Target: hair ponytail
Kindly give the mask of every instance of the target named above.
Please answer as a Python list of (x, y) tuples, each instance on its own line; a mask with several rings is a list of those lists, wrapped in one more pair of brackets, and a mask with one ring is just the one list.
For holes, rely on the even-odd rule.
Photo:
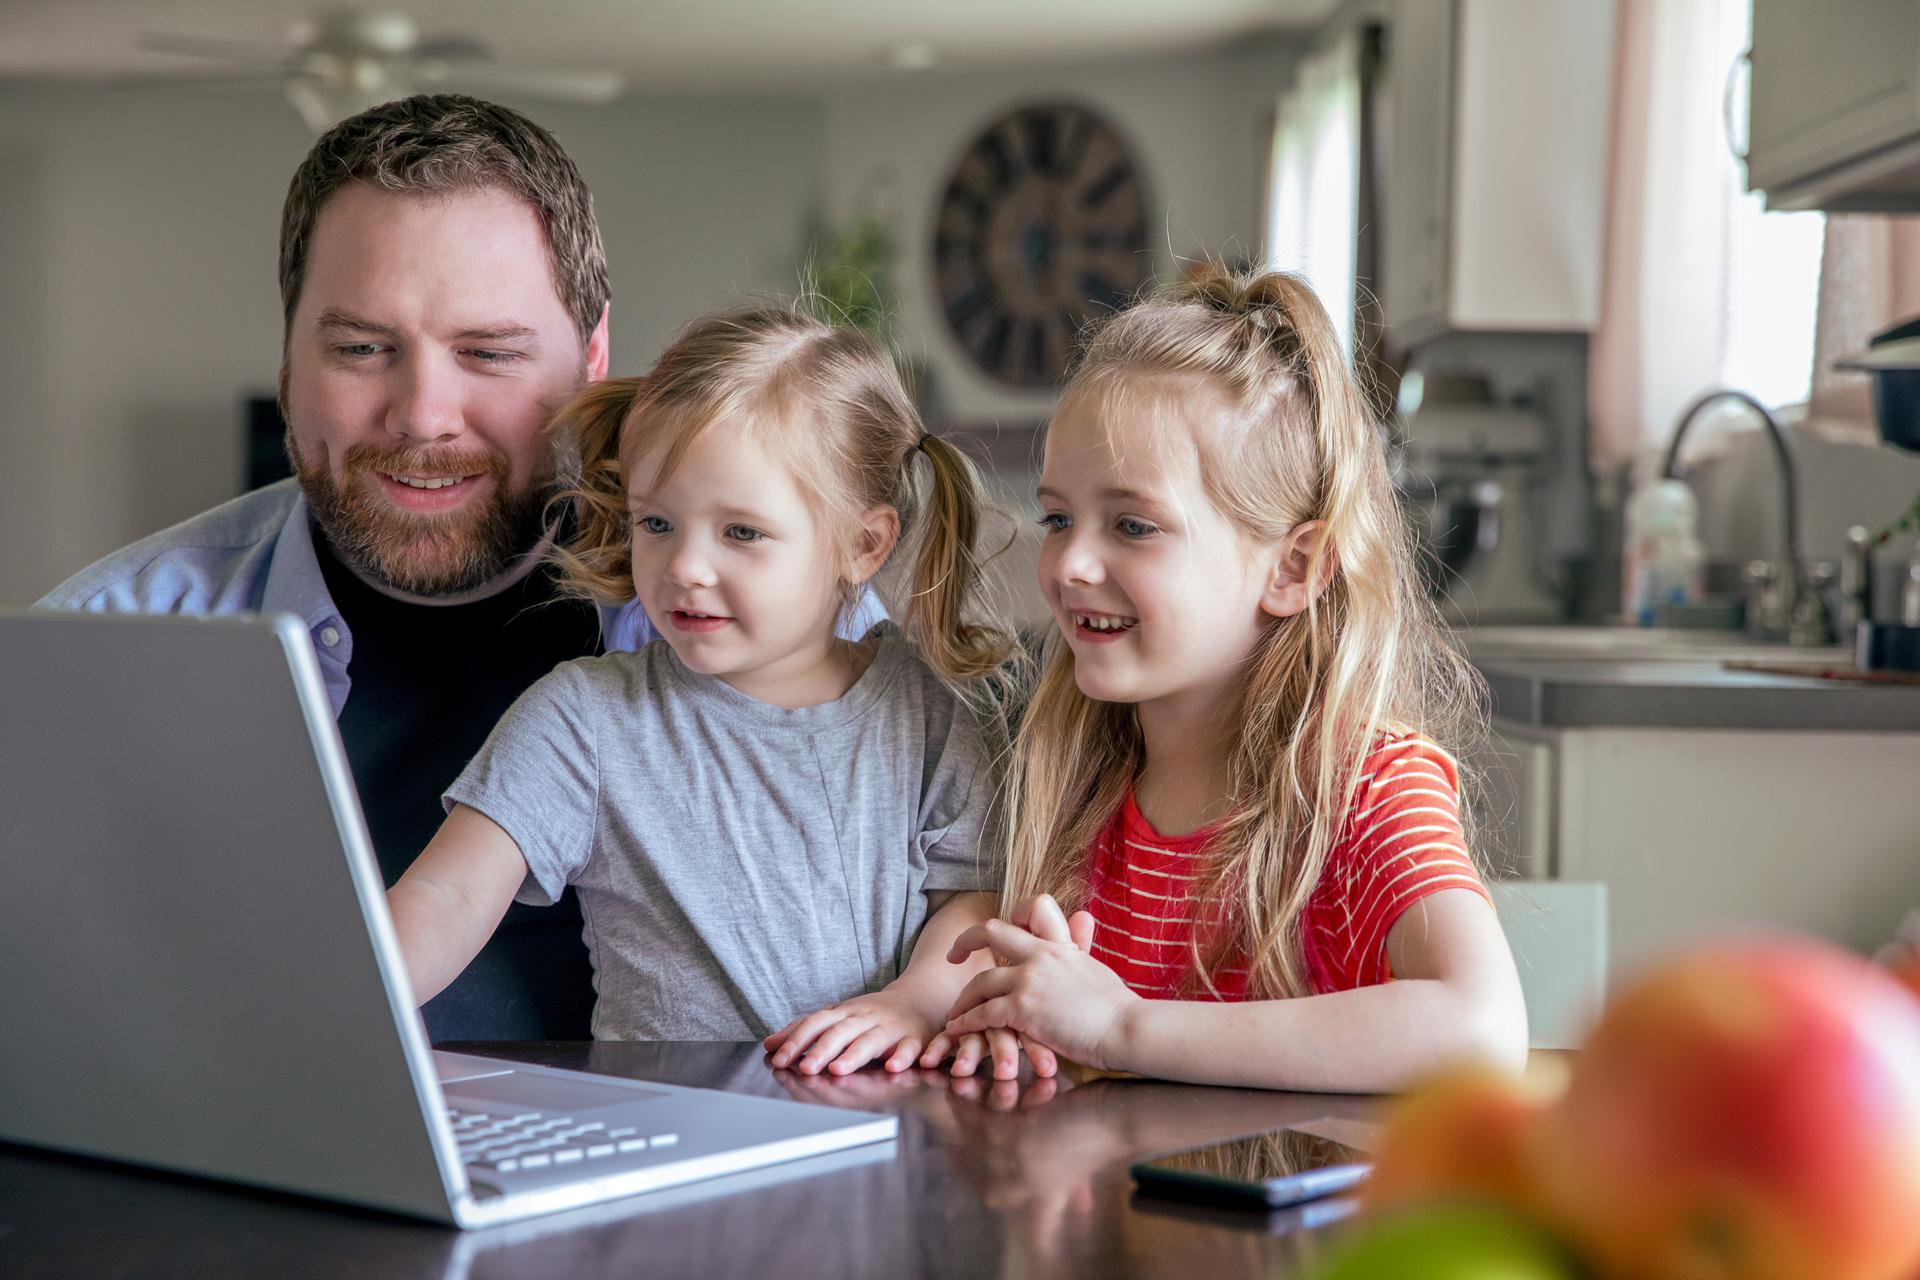
[(560, 572), (559, 585), (565, 593), (600, 603), (621, 604), (633, 598), (628, 502), (619, 458), (623, 428), (647, 382), (642, 377), (609, 378), (589, 385), (561, 407), (547, 427), (560, 455), (560, 489), (548, 508), (560, 507), (571, 519), (569, 535), (549, 553)]
[[(975, 466), (957, 447), (936, 435), (923, 435), (914, 448), (925, 453), (931, 476), (911, 578), (911, 595), (905, 609), (904, 628), (930, 666), (940, 677), (959, 684), (990, 674), (1007, 660), (1015, 645), (1009, 632), (968, 618), (966, 608), (975, 591), (979, 570), (974, 548), (982, 523), (984, 489)], [(905, 461), (912, 462), (911, 448)]]

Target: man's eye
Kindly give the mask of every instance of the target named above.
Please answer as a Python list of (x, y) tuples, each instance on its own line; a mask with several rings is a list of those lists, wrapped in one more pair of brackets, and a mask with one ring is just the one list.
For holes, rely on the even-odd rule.
[(728, 538), (737, 542), (748, 543), (759, 541), (766, 536), (763, 532), (748, 526), (736, 524), (727, 527), (725, 533)]
[(1116, 523), (1116, 528), (1127, 538), (1143, 538), (1159, 531), (1157, 527), (1146, 521), (1131, 517), (1121, 517)]
[(363, 358), (378, 354), (381, 349), (378, 343), (355, 343), (342, 345), (335, 348), (337, 354), (350, 358)]
[(1070, 518), (1063, 513), (1051, 512), (1042, 515), (1037, 522), (1048, 534), (1065, 531), (1071, 524)]
[(520, 358), (519, 352), (474, 349), (466, 353), (481, 362), (501, 364), (510, 363)]
[(656, 516), (641, 516), (635, 522), (637, 527), (649, 534), (660, 535), (670, 531), (671, 527), (670, 523), (663, 518)]

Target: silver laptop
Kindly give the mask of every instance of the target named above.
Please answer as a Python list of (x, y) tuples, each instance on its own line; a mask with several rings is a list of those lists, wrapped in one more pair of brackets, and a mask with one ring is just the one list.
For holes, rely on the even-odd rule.
[(361, 813), (307, 632), (297, 619), (191, 619), (0, 613), (0, 1138), (364, 1205), (474, 1228), (896, 1138), (892, 1116), (542, 1068), (431, 1050), (414, 1008)]

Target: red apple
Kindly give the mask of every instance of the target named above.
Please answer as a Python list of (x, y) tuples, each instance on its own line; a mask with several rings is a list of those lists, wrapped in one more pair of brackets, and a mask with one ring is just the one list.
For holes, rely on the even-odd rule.
[(1881, 952), (1881, 962), (1893, 975), (1904, 983), (1914, 995), (1920, 996), (1920, 944), (1903, 938)]
[(1920, 1263), (1920, 1007), (1897, 981), (1856, 956), (1811, 940), (1751, 939), (1700, 948), (1661, 966), (1618, 993), (1575, 1063), (1567, 1093), (1541, 1130), (1542, 1191), (1550, 1215), (1605, 1277), (1644, 1280), (1908, 1280)]
[(1481, 1068), (1450, 1073), (1405, 1096), (1391, 1108), (1363, 1197), (1369, 1211), (1440, 1199), (1480, 1198), (1525, 1210), (1536, 1204), (1533, 1144), (1551, 1095), (1536, 1085)]

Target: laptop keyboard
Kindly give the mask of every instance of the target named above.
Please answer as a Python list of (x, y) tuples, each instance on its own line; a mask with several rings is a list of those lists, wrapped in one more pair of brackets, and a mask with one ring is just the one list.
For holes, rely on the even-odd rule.
[(634, 1126), (610, 1126), (598, 1121), (577, 1122), (572, 1116), (557, 1116), (541, 1111), (526, 1111), (503, 1115), (451, 1107), (447, 1109), (461, 1160), (467, 1165), (502, 1173), (584, 1163), (616, 1155), (674, 1146), (679, 1140), (675, 1133), (647, 1133)]

